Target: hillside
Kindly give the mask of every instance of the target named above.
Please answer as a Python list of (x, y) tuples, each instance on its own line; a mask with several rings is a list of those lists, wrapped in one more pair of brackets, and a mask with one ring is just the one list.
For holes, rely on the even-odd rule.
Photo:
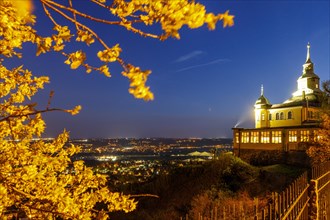
[(235, 200), (250, 200), (254, 197), (266, 198), (269, 192), (274, 191), (281, 191), (299, 175), (303, 172), (303, 169), (281, 165), (275, 165), (263, 167), (256, 167), (251, 165), (232, 155), (227, 153), (222, 155), (215, 160), (202, 164), (192, 164), (188, 166), (173, 169), (169, 175), (162, 175), (143, 185), (139, 185), (131, 186), (127, 193), (136, 194), (151, 194), (159, 196), (159, 198), (145, 197), (138, 198), (139, 203), (137, 211), (124, 215), (117, 213), (111, 217), (116, 220), (127, 219), (143, 219), (147, 220), (156, 219), (177, 219), (187, 213), (202, 212), (208, 208), (206, 204), (212, 205), (215, 201), (220, 204), (228, 200), (235, 203)]

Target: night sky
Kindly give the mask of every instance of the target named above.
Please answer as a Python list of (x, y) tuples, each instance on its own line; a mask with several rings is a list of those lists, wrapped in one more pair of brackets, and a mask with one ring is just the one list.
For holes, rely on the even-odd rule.
[[(282, 102), (290, 97), (297, 87), (296, 81), (302, 72), (302, 66), (306, 58), (306, 46), (309, 41), (311, 45), (311, 56), (315, 71), (322, 81), (329, 79), (329, 0), (303, 1), (215, 1), (198, 1), (206, 5), (208, 12), (222, 13), (228, 10), (235, 15), (235, 26), (222, 29), (222, 23), (218, 24), (215, 31), (210, 31), (205, 27), (195, 30), (184, 28), (181, 32), (181, 40), (171, 39), (163, 42), (138, 36), (128, 32), (119, 27), (111, 27), (98, 24), (93, 25), (94, 30), (110, 45), (120, 44), (123, 49), (122, 56), (125, 60), (152, 72), (147, 83), (155, 95), (155, 101), (147, 102), (133, 98), (128, 92), (129, 81), (121, 75), (121, 67), (117, 64), (110, 66), (111, 78), (107, 78), (99, 73), (86, 74), (84, 69), (72, 70), (64, 62), (64, 57), (50, 53), (35, 57), (35, 46), (25, 45), (23, 59), (9, 62), (14, 65), (24, 63), (24, 67), (30, 69), (37, 75), (50, 75), (51, 83), (35, 97), (41, 108), (47, 104), (48, 95), (51, 90), (56, 91), (52, 103), (53, 107), (69, 108), (82, 104), (81, 114), (74, 116), (63, 113), (48, 113), (44, 115), (47, 125), (45, 137), (55, 137), (65, 128), (70, 131), (72, 138), (155, 137), (206, 137), (211, 138), (232, 137), (232, 129), (238, 121), (242, 127), (253, 127), (253, 106), (260, 93), (261, 83), (264, 87), (264, 94), (273, 104)], [(36, 2), (35, 11), (37, 19), (36, 29), (43, 35), (48, 33), (52, 26), (43, 13), (41, 6)], [(101, 47), (95, 43), (87, 50), (91, 59)], [(68, 47), (74, 50), (79, 49), (75, 44)], [(89, 8), (91, 13), (95, 13), (94, 8)], [(84, 3), (80, 0), (81, 4), (79, 7), (85, 7)], [(157, 31), (157, 27), (151, 29)]]

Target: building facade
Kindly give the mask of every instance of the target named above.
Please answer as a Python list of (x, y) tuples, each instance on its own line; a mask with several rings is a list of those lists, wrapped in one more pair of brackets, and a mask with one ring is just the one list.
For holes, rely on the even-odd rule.
[(255, 117), (255, 128), (248, 129), (244, 128), (233, 128), (233, 138), (234, 154), (239, 155), (244, 150), (270, 150), (293, 151), (299, 151), (306, 150), (308, 144), (319, 137), (315, 134), (319, 127), (320, 119), (320, 110), (323, 98), (323, 94), (320, 88), (320, 78), (314, 72), (314, 66), (310, 56), (310, 43), (307, 46), (307, 57), (303, 67), (302, 75), (297, 79), (297, 89), (292, 95), (292, 97), (280, 104), (271, 104), (269, 100), (264, 96), (263, 85), (261, 88), (261, 94), (255, 103), (254, 107)]

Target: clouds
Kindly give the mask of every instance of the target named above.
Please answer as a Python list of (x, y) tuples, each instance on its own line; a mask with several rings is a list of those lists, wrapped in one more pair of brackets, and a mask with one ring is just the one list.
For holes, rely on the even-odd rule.
[[(192, 59), (197, 60), (195, 59), (201, 60), (202, 55), (206, 55), (207, 53), (203, 51), (199, 50), (195, 50), (191, 52), (177, 58), (174, 62), (175, 63), (192, 63)], [(225, 58), (217, 58), (219, 59), (210, 60), (212, 61), (206, 60), (205, 62), (198, 64), (197, 65), (195, 60), (194, 63), (194, 65), (187, 66), (179, 69), (174, 72), (181, 72), (196, 68), (203, 67), (220, 63), (226, 62), (230, 62), (232, 60)]]
[(187, 67), (182, 68), (174, 72), (181, 72), (196, 68), (207, 66), (219, 63), (228, 62), (232, 61), (229, 59), (224, 58), (226, 59), (224, 59), (221, 58), (208, 62), (196, 65), (192, 65)]
[(198, 50), (194, 50), (196, 51), (193, 51), (187, 54), (180, 57), (173, 62), (176, 63), (184, 62), (191, 59), (199, 56), (203, 54), (205, 54), (205, 52)]

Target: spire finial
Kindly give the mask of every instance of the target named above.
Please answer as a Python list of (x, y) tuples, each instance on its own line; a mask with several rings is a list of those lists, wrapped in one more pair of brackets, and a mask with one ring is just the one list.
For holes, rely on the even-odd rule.
[(310, 63), (310, 44), (308, 41), (307, 47), (307, 51), (306, 64), (309, 60)]
[(262, 83), (261, 88), (261, 96), (263, 96), (264, 92), (264, 88)]

